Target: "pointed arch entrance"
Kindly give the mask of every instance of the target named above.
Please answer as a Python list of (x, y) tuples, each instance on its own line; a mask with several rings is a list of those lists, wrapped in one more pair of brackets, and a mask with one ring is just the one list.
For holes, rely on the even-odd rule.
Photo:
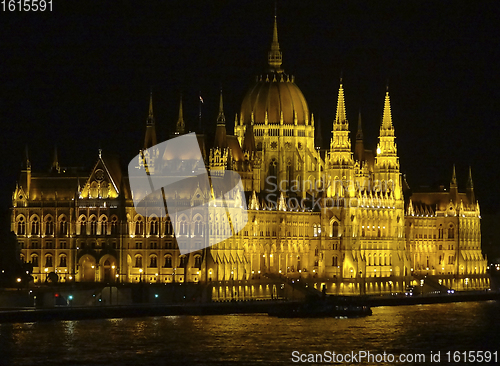
[(101, 276), (100, 280), (103, 282), (115, 282), (116, 280), (116, 275), (118, 271), (117, 261), (115, 257), (111, 255), (104, 255), (100, 260)]
[(96, 261), (94, 257), (88, 254), (86, 254), (80, 258), (79, 263), (80, 269), (79, 273), (80, 281), (83, 282), (95, 282), (96, 278)]

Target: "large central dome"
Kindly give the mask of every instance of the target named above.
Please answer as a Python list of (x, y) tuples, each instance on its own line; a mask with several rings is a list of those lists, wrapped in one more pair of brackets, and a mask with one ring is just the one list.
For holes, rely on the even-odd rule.
[(282, 119), (283, 124), (294, 124), (303, 125), (308, 124), (309, 114), (307, 103), (301, 91), (294, 82), (294, 78), (285, 74), (281, 68), (282, 59), (282, 55), (279, 47), (277, 29), (277, 23), (275, 18), (272, 45), (268, 55), (269, 73), (257, 77), (257, 81), (249, 90), (246, 94), (242, 103), (240, 116), (242, 124), (249, 124), (253, 121), (256, 124), (266, 124), (266, 115), (268, 124), (280, 124)]

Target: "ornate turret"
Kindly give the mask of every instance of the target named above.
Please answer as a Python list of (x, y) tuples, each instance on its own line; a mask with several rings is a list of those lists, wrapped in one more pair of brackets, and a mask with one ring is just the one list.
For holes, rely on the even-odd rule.
[(336, 160), (340, 159), (344, 161), (350, 160), (351, 156), (351, 144), (349, 136), (349, 126), (348, 121), (346, 115), (345, 103), (344, 98), (344, 92), (341, 78), (338, 96), (337, 108), (336, 115), (333, 125), (333, 136), (331, 142), (331, 151), (335, 156)]
[(397, 154), (397, 150), (395, 142), (395, 137), (392, 119), (389, 92), (387, 86), (385, 97), (382, 121), (380, 129), (379, 142), (377, 146), (375, 165), (376, 165), (375, 169), (377, 173), (376, 179), (381, 182), (385, 182), (385, 185), (380, 188), (383, 190), (388, 189), (395, 194), (395, 198), (398, 199), (402, 198), (402, 192), (401, 177), (399, 171), (399, 160)]
[(389, 92), (387, 87), (386, 92), (382, 122), (380, 129), (379, 143), (377, 147), (377, 156), (386, 156), (396, 157), (397, 151), (395, 140), (394, 127), (393, 127), (391, 111)]

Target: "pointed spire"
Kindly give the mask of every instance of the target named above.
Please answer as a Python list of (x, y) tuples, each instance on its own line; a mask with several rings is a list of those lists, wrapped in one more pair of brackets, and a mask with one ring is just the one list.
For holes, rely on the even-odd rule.
[(383, 164), (387, 167), (393, 167), (399, 166), (399, 162), (397, 160), (397, 147), (395, 141), (395, 135), (392, 120), (390, 101), (388, 87), (386, 87), (386, 93), (384, 102), (384, 106), (381, 125), (380, 128), (379, 143), (377, 146), (377, 156), (391, 156), (393, 160), (389, 161), (385, 161)]
[(455, 164), (453, 164), (452, 176), (450, 184), (450, 186), (452, 186), (456, 187), (457, 185), (456, 173)]
[(222, 88), (220, 94), (219, 110), (219, 114), (217, 120), (217, 124), (215, 136), (214, 147), (217, 148), (226, 148), (227, 146), (226, 130), (225, 119), (223, 108), (223, 103)]
[(31, 169), (31, 163), (29, 157), (29, 149), (27, 143), (25, 146), (25, 168), (27, 169)]
[(183, 119), (183, 109), (182, 98), (182, 94), (180, 95), (179, 110), (178, 119), (176, 125), (176, 134), (184, 134), (185, 132), (185, 123)]
[(358, 118), (358, 124), (356, 136), (356, 140), (363, 140), (363, 136), (362, 125), (361, 111), (359, 111)]
[(148, 115), (147, 124), (154, 124), (155, 122), (153, 112), (153, 105), (152, 90), (150, 93), (149, 111)]
[(456, 177), (455, 164), (453, 166), (452, 177), (450, 183), (450, 200), (455, 203), (459, 202), (458, 201), (458, 188), (457, 181)]
[(469, 175), (468, 177), (467, 188), (469, 188), (473, 189), (473, 183), (471, 170), (471, 166), (469, 166)]
[(58, 160), (58, 155), (57, 146), (55, 146), (54, 149), (52, 166), (51, 167), (51, 171), (54, 172), (60, 173), (60, 168)]
[(467, 196), (469, 200), (469, 204), (473, 204), (475, 203), (475, 199), (473, 183), (471, 169), (470, 165), (469, 168), (469, 174), (467, 184), (467, 188), (466, 186), (467, 192)]
[(356, 136), (355, 153), (354, 159), (358, 161), (363, 161), (364, 159), (364, 141), (363, 137), (362, 124), (361, 111), (359, 111), (358, 120), (358, 124)]
[(157, 144), (155, 125), (155, 121), (153, 113), (153, 103), (152, 90), (150, 93), (149, 107), (148, 116), (146, 123), (146, 130), (144, 142), (144, 149), (147, 149)]
[(340, 165), (353, 163), (352, 158), (350, 135), (348, 121), (346, 115), (343, 86), (341, 77), (340, 82), (336, 115), (333, 125), (333, 134), (330, 145), (331, 152), (336, 154), (335, 159)]
[(341, 78), (338, 96), (337, 108), (336, 117), (334, 123), (334, 130), (347, 130), (348, 128), (345, 106), (344, 93), (342, 82)]
[(270, 67), (270, 71), (279, 73), (284, 72), (281, 70), (282, 58), (282, 54), (280, 50), (278, 39), (277, 22), (277, 18), (275, 14), (273, 33), (273, 38), (270, 51), (268, 53), (268, 63)]
[(385, 99), (383, 115), (382, 122), (382, 128), (387, 130), (389, 129), (393, 129), (392, 119), (390, 101), (388, 87), (387, 85)]
[(223, 107), (223, 99), (222, 88), (220, 92), (219, 110), (219, 114), (217, 120), (217, 125), (224, 125), (225, 127), (225, 117)]

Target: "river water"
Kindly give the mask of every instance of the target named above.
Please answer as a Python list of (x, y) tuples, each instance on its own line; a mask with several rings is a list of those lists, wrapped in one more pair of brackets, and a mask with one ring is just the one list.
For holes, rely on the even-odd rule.
[[(500, 303), (492, 301), (480, 302), (373, 308), (373, 316), (356, 319), (281, 319), (260, 315), (178, 316), (147, 318), (48, 322), (44, 323), (0, 324), (0, 365), (205, 365), (240, 364), (244, 365), (295, 364), (300, 357), (306, 361), (309, 354), (322, 353), (324, 364), (333, 364), (328, 358), (328, 352), (357, 354), (362, 351), (381, 358), (384, 352), (395, 356), (397, 360), (392, 362), (368, 358), (340, 364), (390, 365), (397, 362), (401, 354), (422, 354), (426, 356), (425, 362), (399, 362), (399, 364), (438, 364), (429, 360), (432, 355), (440, 354), (440, 364), (449, 364), (446, 352), (465, 351), (492, 351), (491, 361), (500, 361), (492, 352), (500, 353)], [(460, 356), (453, 365), (463, 365), (472, 363)]]

